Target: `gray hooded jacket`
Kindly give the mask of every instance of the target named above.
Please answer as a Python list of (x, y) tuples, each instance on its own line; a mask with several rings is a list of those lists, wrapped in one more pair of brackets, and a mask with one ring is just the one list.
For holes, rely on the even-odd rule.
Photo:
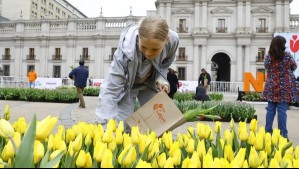
[[(138, 57), (142, 57), (141, 52), (137, 48), (137, 44), (138, 30), (139, 26), (136, 24), (131, 24), (126, 27), (121, 33), (118, 47), (114, 54), (114, 58), (109, 68), (109, 71), (100, 87), (100, 91), (99, 98), (100, 103), (97, 108), (96, 113), (98, 117), (97, 121), (100, 123), (105, 123), (111, 118), (115, 119), (118, 113), (122, 113), (119, 110), (119, 103), (124, 96), (132, 89), (135, 79), (137, 71), (138, 65)], [(175, 57), (175, 54), (178, 47), (179, 42), (179, 38), (177, 33), (170, 30), (169, 33), (169, 41), (164, 47), (160, 55), (153, 60), (152, 63), (155, 67), (155, 76), (154, 81), (149, 81), (146, 85), (154, 90), (158, 90), (154, 87), (158, 80), (160, 84), (167, 83), (167, 79), (164, 79), (161, 74), (166, 78), (168, 68), (172, 63)]]

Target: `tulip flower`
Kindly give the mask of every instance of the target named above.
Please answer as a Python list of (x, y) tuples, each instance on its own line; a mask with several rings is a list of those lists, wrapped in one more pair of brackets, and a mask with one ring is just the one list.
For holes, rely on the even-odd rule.
[(190, 126), (187, 128), (187, 136), (190, 138), (192, 138), (194, 134), (194, 128)]
[(76, 166), (81, 168), (85, 167), (86, 159), (86, 155), (84, 151), (85, 150), (80, 150), (79, 154), (76, 161)]
[(20, 117), (15, 123), (14, 121), (13, 127), (15, 130), (16, 131), (21, 132), (19, 133), (24, 134), (27, 128), (27, 126), (28, 126), (24, 117)]
[(265, 151), (260, 151), (259, 154), (259, 165), (262, 165), (267, 168), (268, 166), (268, 159), (267, 152)]
[[(52, 152), (49, 157), (50, 160), (54, 159), (55, 157), (61, 153), (61, 150), (56, 150)], [(58, 168), (60, 163), (60, 160), (59, 163), (58, 161), (56, 165), (55, 163), (55, 166), (52, 168)]]
[(57, 150), (61, 147), (62, 141), (61, 135), (57, 134), (55, 134), (54, 137), (54, 141), (53, 150)]
[(297, 145), (295, 149), (294, 155), (295, 157), (295, 159), (299, 159), (299, 145)]
[(216, 121), (214, 129), (215, 134), (216, 133), (221, 132), (221, 122), (217, 121)]
[(280, 134), (280, 130), (276, 128), (274, 128), (272, 135), (272, 145), (277, 146), (279, 139)]
[(165, 147), (169, 150), (171, 146), (173, 141), (172, 136), (172, 132), (168, 131), (170, 132), (165, 132), (162, 136), (162, 140), (165, 145)]
[(153, 159), (151, 163), (151, 167), (154, 168), (159, 168), (158, 164), (157, 159)]
[[(10, 118), (10, 110), (9, 105), (6, 105), (4, 111), (4, 117), (5, 117), (9, 116)], [(4, 118), (8, 121), (9, 119)]]
[(9, 159), (14, 157), (15, 153), (12, 142), (10, 140), (4, 147), (1, 154), (2, 158), (4, 161), (8, 161)]
[(36, 131), (36, 139), (42, 141), (44, 141), (51, 133), (57, 122), (58, 118), (56, 117), (51, 117), (51, 115), (48, 116), (44, 119), (38, 123), (37, 122)]
[(128, 167), (132, 165), (131, 164), (135, 161), (137, 157), (136, 150), (134, 146), (127, 146), (121, 153), (118, 158), (118, 162), (124, 167)]
[(173, 156), (175, 152), (176, 149), (179, 149), (179, 145), (178, 141), (174, 141), (170, 148), (169, 152), (168, 150), (168, 155), (171, 156)]
[[(299, 168), (299, 159), (293, 159), (293, 167), (295, 168)], [(1, 159), (0, 157), (0, 161), (1, 163)]]
[(115, 133), (116, 137), (115, 135), (115, 140), (117, 145), (121, 145), (123, 142), (123, 134), (121, 129), (117, 128)]
[(103, 159), (101, 163), (101, 168), (114, 168), (113, 163), (113, 153), (110, 151), (112, 150), (106, 149), (103, 154)]
[(39, 163), (42, 158), (44, 157), (45, 151), (45, 150), (43, 145), (40, 141), (36, 140), (34, 142), (34, 154), (33, 152), (34, 156), (34, 164), (35, 164)]
[(201, 168), (201, 162), (199, 158), (198, 153), (195, 151), (194, 151), (190, 159), (189, 168)]
[(110, 129), (113, 133), (116, 129), (116, 121), (114, 119), (110, 119), (107, 124), (107, 129), (105, 130), (109, 130)]
[(103, 158), (104, 152), (105, 152), (107, 148), (107, 144), (106, 143), (98, 142), (94, 148), (93, 157), (98, 163), (102, 162), (102, 160), (104, 157)]
[(93, 139), (93, 145), (95, 146), (98, 142), (102, 142), (102, 139), (103, 133), (98, 131), (95, 133), (95, 135)]
[(68, 143), (74, 140), (75, 138), (75, 134), (72, 128), (68, 128), (70, 129), (67, 129), (66, 134), (66, 139), (65, 137), (66, 141), (65, 139), (66, 143)]
[(252, 131), (250, 131), (249, 136), (247, 141), (249, 145), (254, 145), (256, 137), (254, 132)]
[(251, 146), (250, 153), (249, 152), (249, 157), (248, 162), (249, 160), (249, 166), (252, 168), (256, 168), (260, 165), (259, 162), (259, 157), (257, 152), (256, 151), (255, 147), (253, 146)]
[(229, 129), (226, 129), (224, 132), (224, 133), (223, 137), (227, 144), (228, 144), (232, 145), (234, 136), (233, 132), (229, 131)]
[(191, 154), (194, 152), (195, 148), (195, 143), (194, 139), (189, 139), (187, 144), (186, 151)]
[(113, 141), (114, 140), (115, 140), (113, 132), (113, 129), (106, 128), (108, 129), (104, 132), (102, 140), (104, 143), (109, 143)]
[(4, 119), (0, 119), (0, 136), (5, 138), (9, 138), (13, 136), (14, 132), (13, 126), (6, 120)]
[(274, 158), (278, 161), (276, 162), (280, 162), (282, 160), (282, 156), (280, 148), (279, 150), (276, 150), (275, 153)]
[(84, 168), (92, 168), (92, 160), (91, 156), (89, 152), (88, 152), (85, 154), (86, 158), (85, 156), (86, 160)]
[(4, 168), (4, 164), (2, 158), (0, 156), (0, 168)]
[(278, 159), (272, 158), (270, 161), (269, 168), (281, 168), (277, 160)]
[(165, 168), (174, 168), (174, 166), (172, 157), (169, 157), (166, 161), (164, 167)]
[(197, 152), (200, 159), (204, 158), (202, 157), (206, 155), (206, 153), (205, 140), (201, 139), (203, 140), (198, 140), (198, 143), (196, 152)]
[(173, 163), (175, 166), (179, 166), (181, 163), (181, 158), (182, 154), (181, 149), (179, 149), (179, 148), (175, 150), (173, 155), (171, 156), (173, 160)]
[(252, 119), (250, 123), (250, 125), (249, 130), (255, 132), (256, 132), (256, 131), (258, 127), (257, 128), (258, 124), (258, 121), (256, 119)]
[(138, 126), (132, 126), (131, 131), (131, 138), (134, 145), (139, 145), (140, 139), (140, 134)]
[(213, 163), (213, 158), (211, 154), (205, 154), (207, 155), (203, 156), (203, 164), (202, 162), (203, 166), (201, 167), (206, 168), (211, 168)]
[(54, 136), (52, 133), (48, 138), (48, 142), (47, 140), (48, 144), (47, 143), (48, 147), (47, 145), (48, 150), (51, 150), (49, 151), (53, 150), (54, 142)]
[(159, 168), (164, 168), (165, 162), (166, 164), (166, 155), (164, 151), (163, 153), (158, 156), (157, 159)]
[(256, 139), (254, 143), (254, 146), (256, 150), (260, 151), (264, 149), (264, 136), (262, 134), (258, 133), (256, 137)]
[(80, 133), (72, 143), (72, 145), (73, 143), (72, 148), (74, 152), (79, 152), (80, 149), (81, 151), (82, 143), (82, 138), (83, 140), (82, 136), (83, 138), (82, 133)]
[(231, 145), (227, 144), (224, 146), (224, 159), (225, 159), (230, 162), (234, 159), (234, 153)]
[(123, 147), (125, 147), (129, 145), (132, 145), (133, 144), (130, 136), (128, 135), (130, 134), (124, 133), (123, 136)]
[(151, 164), (147, 162), (140, 159), (137, 164), (135, 168), (152, 168)]
[(88, 146), (92, 143), (91, 137), (91, 134), (89, 133), (88, 132), (85, 138), (84, 143), (87, 147)]
[[(190, 159), (188, 157), (184, 159), (182, 163), (182, 168), (190, 168), (192, 167), (189, 167), (190, 161)], [(161, 168), (161, 167), (160, 166), (160, 168)]]

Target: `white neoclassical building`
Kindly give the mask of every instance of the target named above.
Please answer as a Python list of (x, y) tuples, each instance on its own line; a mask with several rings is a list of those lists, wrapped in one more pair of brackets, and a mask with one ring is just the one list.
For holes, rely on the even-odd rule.
[[(290, 15), (290, 0), (173, 0), (156, 0), (156, 11), (148, 11), (148, 15), (157, 13), (167, 20), (171, 28), (179, 33), (180, 39), (179, 49), (176, 54), (176, 59), (170, 67), (177, 70), (180, 80), (197, 80), (200, 73), (200, 69), (204, 68), (211, 73), (212, 79), (221, 81), (234, 82), (243, 82), (243, 72), (264, 72), (263, 58), (268, 49), (274, 33), (284, 32), (299, 33), (299, 15)], [(0, 62), (4, 75), (16, 78), (26, 77), (29, 69), (34, 67), (40, 77), (67, 77), (71, 66), (77, 66), (79, 59), (84, 58), (92, 78), (103, 79), (113, 58), (112, 56), (117, 47), (120, 33), (125, 26), (131, 23), (138, 22), (143, 16), (105, 17), (101, 16), (94, 18), (78, 18), (54, 19), (46, 18), (31, 20), (19, 19), (0, 22), (0, 52), (2, 56)]]

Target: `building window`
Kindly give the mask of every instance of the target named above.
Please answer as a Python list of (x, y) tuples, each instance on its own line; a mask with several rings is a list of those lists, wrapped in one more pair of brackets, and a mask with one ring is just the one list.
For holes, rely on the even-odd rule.
[(186, 80), (186, 68), (184, 67), (178, 67), (178, 79), (181, 80)]
[(186, 26), (186, 19), (179, 19), (179, 27), (177, 28), (177, 32), (182, 33), (187, 33), (188, 32), (188, 28)]
[(3, 75), (6, 76), (10, 76), (10, 66), (8, 65), (3, 65)]
[(115, 52), (115, 51), (118, 49), (114, 47), (112, 48), (111, 49), (111, 54), (109, 56), (109, 61), (112, 61), (113, 60), (113, 56)]
[(261, 17), (258, 21), (258, 27), (256, 28), (256, 32), (259, 33), (267, 33), (268, 31), (268, 27), (266, 27), (266, 19), (262, 18)]
[(55, 48), (55, 55), (53, 55), (53, 60), (61, 60), (62, 56), (61, 55), (61, 48)]
[(264, 74), (264, 78), (263, 81), (265, 81), (266, 77), (266, 72), (264, 68), (257, 68), (257, 72), (260, 72)]
[(35, 52), (34, 48), (29, 48), (29, 55), (27, 55), (27, 60), (35, 60)]
[(82, 51), (82, 55), (80, 56), (80, 60), (89, 60), (88, 48), (83, 48)]
[(31, 69), (35, 69), (35, 66), (33, 65), (28, 65), (27, 67), (27, 71), (28, 73)]
[(2, 60), (10, 60), (11, 57), (10, 52), (10, 48), (5, 48), (5, 52), (3, 56), (2, 54)]
[(186, 61), (187, 59), (185, 53), (185, 48), (184, 47), (180, 47), (179, 50), (179, 58), (178, 56), (177, 61)]
[(256, 60), (258, 62), (263, 62), (264, 61), (265, 51), (267, 49), (263, 48), (258, 48), (258, 54)]
[(225, 26), (225, 19), (218, 19), (218, 27), (216, 28), (216, 32), (219, 33), (227, 33), (227, 28)]
[(61, 66), (53, 66), (53, 77), (56, 78), (61, 78)]

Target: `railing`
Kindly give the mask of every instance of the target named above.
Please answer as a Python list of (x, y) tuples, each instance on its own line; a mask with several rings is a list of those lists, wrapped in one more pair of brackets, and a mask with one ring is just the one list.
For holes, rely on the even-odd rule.
[(2, 60), (10, 60), (11, 59), (11, 55), (2, 55)]
[(35, 60), (36, 56), (37, 55), (27, 55), (26, 60)]
[(227, 33), (227, 27), (216, 27), (216, 33)]
[(259, 33), (268, 33), (268, 27), (256, 27), (256, 32)]
[(62, 59), (62, 55), (52, 55), (52, 60), (61, 60)]

